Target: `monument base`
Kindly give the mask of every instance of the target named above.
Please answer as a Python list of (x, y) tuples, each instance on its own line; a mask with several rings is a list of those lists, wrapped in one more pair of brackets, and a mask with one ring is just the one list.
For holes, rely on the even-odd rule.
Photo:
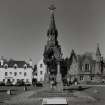
[(62, 76), (60, 70), (60, 63), (58, 61), (57, 70), (57, 74), (56, 78), (57, 86), (56, 87), (59, 92), (62, 92), (63, 90), (63, 89)]
[(63, 84), (61, 79), (61, 75), (59, 74), (57, 77), (57, 81), (56, 90), (60, 92), (64, 91), (63, 90)]

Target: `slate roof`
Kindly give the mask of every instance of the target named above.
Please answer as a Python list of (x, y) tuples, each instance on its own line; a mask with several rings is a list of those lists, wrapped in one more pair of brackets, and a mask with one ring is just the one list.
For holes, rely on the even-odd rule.
[(84, 55), (78, 55), (78, 61), (80, 65), (84, 62), (85, 59), (88, 59), (89, 60), (91, 64), (95, 64), (96, 62), (97, 61), (93, 59), (92, 55), (86, 54), (82, 54)]
[[(17, 65), (17, 68), (24, 68), (25, 63), (27, 66), (27, 67), (31, 67), (30, 66), (27, 62), (23, 61), (10, 60), (8, 61), (5, 60), (3, 63), (3, 66), (7, 64), (9, 68), (10, 67), (14, 67), (14, 65)], [(0, 62), (0, 67), (2, 67), (1, 63)]]
[(73, 58), (77, 63), (77, 57), (73, 49), (72, 50), (70, 58), (70, 63), (71, 65)]

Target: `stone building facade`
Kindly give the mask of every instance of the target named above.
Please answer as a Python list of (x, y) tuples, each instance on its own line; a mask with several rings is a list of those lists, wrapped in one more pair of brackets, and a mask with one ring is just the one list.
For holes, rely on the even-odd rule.
[(88, 81), (100, 82), (104, 79), (105, 71), (104, 61), (102, 56), (101, 55), (100, 49), (98, 44), (97, 46), (96, 53), (95, 52), (95, 56), (94, 58), (94, 54), (90, 53), (86, 53), (82, 55), (76, 55), (74, 51), (75, 50), (72, 50), (71, 55), (69, 59), (69, 68), (67, 74), (67, 78), (71, 81), (77, 80), (79, 83), (82, 82), (90, 82)]
[(0, 82), (4, 82), (6, 85), (8, 82), (13, 84), (14, 86), (18, 81), (22, 81), (27, 84), (32, 84), (32, 77), (33, 79), (32, 72), (33, 70), (32, 65), (32, 61), (27, 62), (23, 61), (10, 60), (2, 59), (0, 61)]
[(43, 59), (39, 61), (37, 65), (37, 81), (40, 82), (44, 82), (46, 69), (46, 65), (44, 64)]
[(70, 63), (69, 70), (67, 72), (67, 81), (69, 81), (73, 82), (73, 81), (78, 79), (78, 74), (79, 72), (78, 71), (79, 67), (76, 54), (75, 54), (74, 50), (72, 50), (71, 55), (69, 61), (70, 61), (69, 65)]

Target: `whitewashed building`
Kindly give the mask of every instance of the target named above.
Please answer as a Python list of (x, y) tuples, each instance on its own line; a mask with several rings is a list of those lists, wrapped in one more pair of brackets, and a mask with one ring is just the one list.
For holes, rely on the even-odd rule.
[(1, 59), (0, 62), (0, 82), (2, 82), (7, 83), (8, 81), (12, 83), (12, 84), (16, 84), (19, 80), (21, 80), (26, 83), (32, 84), (32, 71), (33, 71), (32, 67), (32, 63), (31, 59), (28, 63), (24, 61), (9, 60), (9, 61)]
[(43, 82), (44, 80), (46, 68), (46, 66), (43, 61), (43, 59), (39, 61), (37, 65), (37, 81), (39, 82)]

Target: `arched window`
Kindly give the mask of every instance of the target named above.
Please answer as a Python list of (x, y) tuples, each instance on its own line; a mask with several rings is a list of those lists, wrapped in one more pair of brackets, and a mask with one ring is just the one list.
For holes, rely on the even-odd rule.
[(14, 68), (16, 69), (18, 67), (17, 64), (14, 64)]
[(27, 65), (25, 63), (24, 68), (25, 69), (27, 69)]
[(6, 65), (5, 63), (4, 68), (7, 69), (8, 67), (7, 63)]

